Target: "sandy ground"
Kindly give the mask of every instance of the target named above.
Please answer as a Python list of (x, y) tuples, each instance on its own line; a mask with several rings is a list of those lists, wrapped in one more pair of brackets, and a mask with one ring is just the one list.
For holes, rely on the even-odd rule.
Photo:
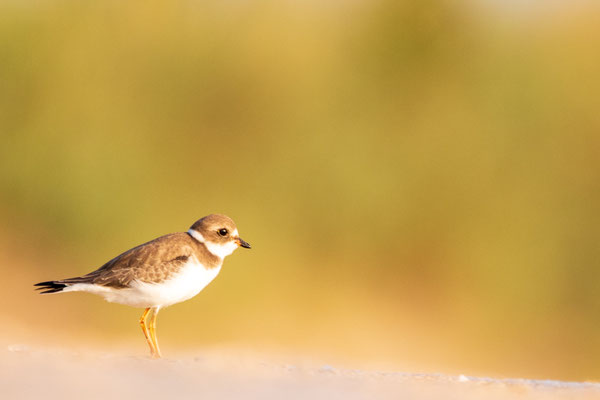
[(0, 348), (0, 398), (5, 399), (65, 399), (74, 398), (97, 399), (115, 398), (174, 399), (415, 399), (504, 399), (600, 399), (600, 384), (510, 379), (498, 380), (489, 378), (383, 371), (347, 370), (326, 365), (308, 366), (303, 363), (289, 364), (267, 361), (259, 356), (237, 355), (233, 352), (209, 350), (174, 358), (155, 360), (144, 357), (79, 350), (49, 349), (11, 343)]

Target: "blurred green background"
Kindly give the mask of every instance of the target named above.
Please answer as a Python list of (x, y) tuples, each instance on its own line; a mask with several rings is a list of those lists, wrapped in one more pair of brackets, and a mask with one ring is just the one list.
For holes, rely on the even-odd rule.
[(518, 7), (494, 1), (293, 1), (109, 2), (56, 1), (7, 1), (0, 4), (0, 259), (3, 335), (16, 342), (28, 339), (49, 343), (125, 343), (138, 355), (147, 351), (136, 320), (141, 312), (80, 293), (41, 298), (29, 286), (35, 282), (85, 274), (127, 248), (169, 232), (186, 230), (197, 219), (214, 211), (230, 215), (254, 249), (229, 256), (221, 275), (197, 297), (160, 313), (159, 336), (163, 350), (226, 346), (297, 352), (350, 365), (541, 378), (596, 380), (600, 377), (600, 134), (600, 26), (600, 8), (584, 1), (546, 6), (540, 2)]

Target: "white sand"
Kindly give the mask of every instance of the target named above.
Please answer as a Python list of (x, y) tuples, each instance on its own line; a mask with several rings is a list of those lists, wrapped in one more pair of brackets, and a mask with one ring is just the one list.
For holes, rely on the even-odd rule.
[(600, 383), (572, 383), (553, 381), (511, 380), (498, 380), (472, 377), (338, 369), (327, 365), (311, 367), (265, 361), (255, 356), (238, 356), (233, 352), (206, 351), (177, 358), (154, 360), (147, 358), (95, 352), (32, 348), (24, 345), (8, 345), (0, 349), (0, 398), (5, 399), (67, 399), (71, 398), (92, 399), (255, 399), (441, 399), (445, 400), (460, 399), (570, 399), (600, 399)]

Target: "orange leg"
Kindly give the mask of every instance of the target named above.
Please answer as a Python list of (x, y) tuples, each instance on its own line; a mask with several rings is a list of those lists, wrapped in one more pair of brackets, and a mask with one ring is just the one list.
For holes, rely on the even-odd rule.
[(141, 327), (144, 334), (146, 340), (150, 348), (151, 353), (152, 357), (156, 357), (156, 351), (154, 347), (153, 342), (150, 337), (147, 326), (146, 325), (146, 320), (147, 316), (151, 309), (152, 308), (146, 308), (139, 321)]
[(155, 352), (153, 356), (154, 358), (158, 358), (162, 357), (156, 336), (156, 321), (159, 310), (159, 307), (154, 307), (150, 322), (149, 331), (152, 342), (153, 343)]

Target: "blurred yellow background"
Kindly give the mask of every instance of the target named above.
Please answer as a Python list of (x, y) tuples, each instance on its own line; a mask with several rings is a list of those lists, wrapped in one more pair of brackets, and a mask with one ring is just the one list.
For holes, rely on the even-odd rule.
[(3, 335), (13, 342), (113, 344), (126, 343), (136, 355), (148, 351), (136, 321), (141, 312), (81, 293), (42, 297), (33, 292), (33, 282), (83, 275), (123, 251), (165, 233), (186, 230), (196, 219), (213, 212), (230, 214), (253, 249), (229, 256), (221, 275), (196, 298), (161, 312), (158, 334), (163, 350), (224, 346), (291, 351), (358, 366), (578, 380), (600, 379), (600, 109), (600, 8), (584, 1), (520, 6), (494, 1), (250, 1), (108, 2), (57, 1), (6, 1), (0, 7), (0, 259)]

